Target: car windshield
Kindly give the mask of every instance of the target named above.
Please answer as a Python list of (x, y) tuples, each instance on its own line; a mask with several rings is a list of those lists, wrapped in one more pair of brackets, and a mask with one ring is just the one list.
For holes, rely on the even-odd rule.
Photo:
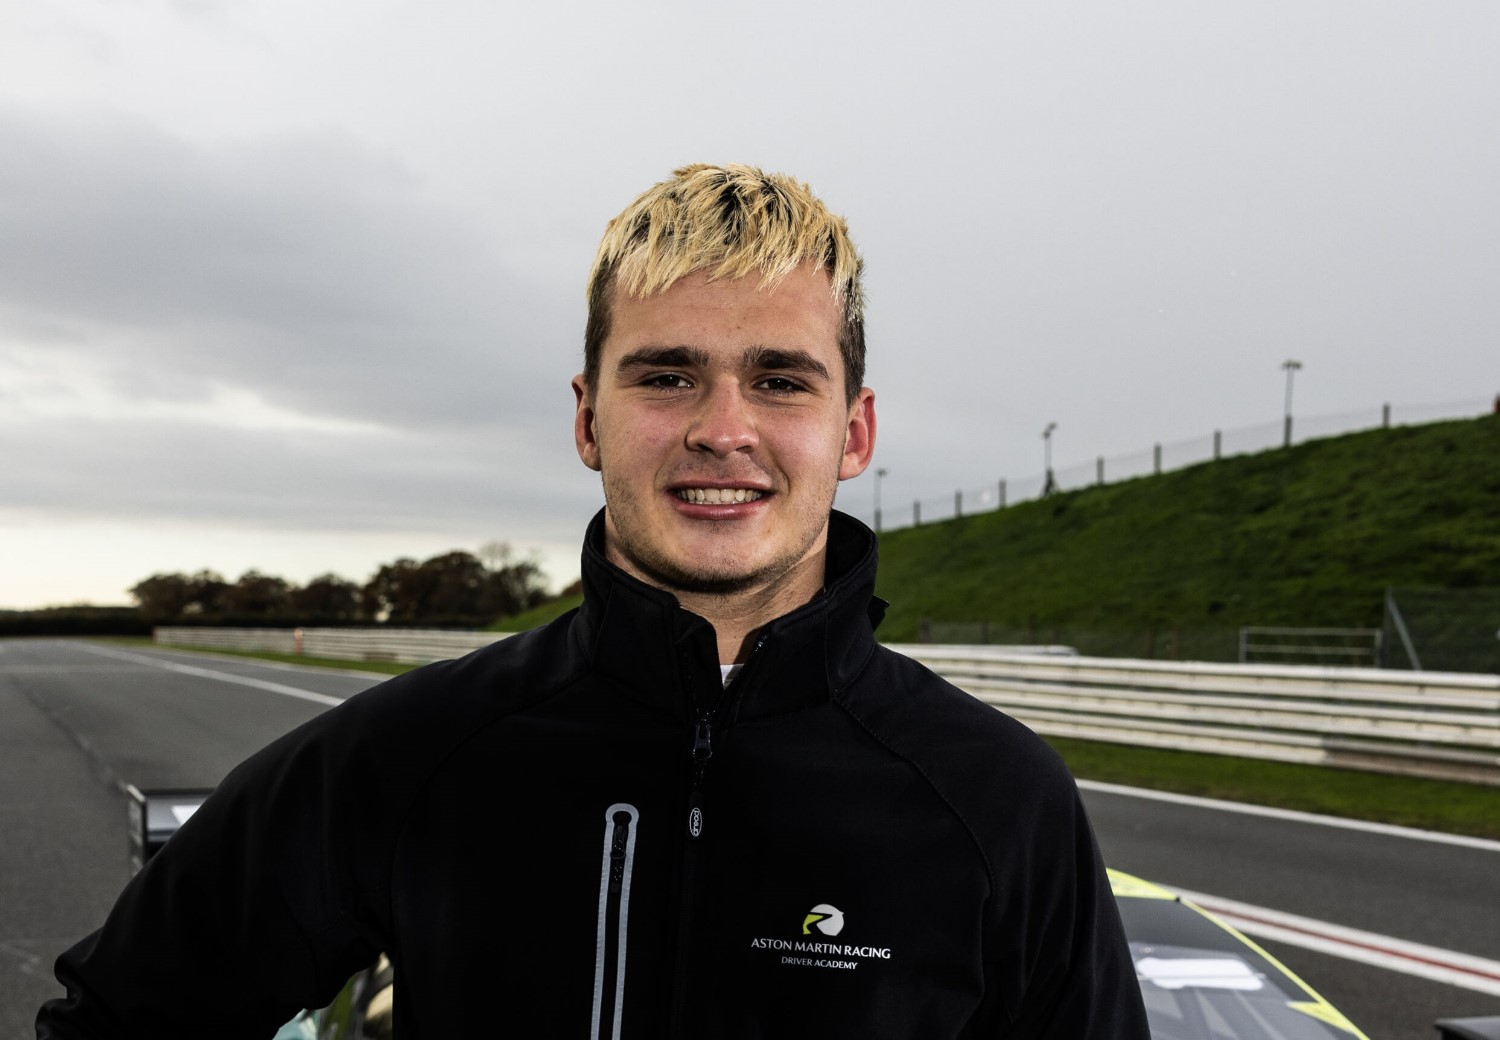
[(1201, 915), (1173, 900), (1132, 898), (1119, 901), (1154, 1040), (1348, 1040), (1352, 1036), (1337, 1013), (1288, 978), (1276, 965)]

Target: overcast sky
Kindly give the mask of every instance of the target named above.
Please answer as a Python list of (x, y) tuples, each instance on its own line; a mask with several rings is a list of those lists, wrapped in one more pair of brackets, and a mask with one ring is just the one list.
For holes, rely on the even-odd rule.
[[(0, 0), (0, 606), (128, 602), (126, 588), (153, 572), (213, 568), (232, 580), (251, 566), (301, 582), (329, 569), (361, 582), (381, 563), (501, 540), (541, 556), (556, 585), (576, 576), (577, 541), (602, 495), (572, 448), (570, 376), (580, 368), (584, 280), (603, 225), (635, 195), (682, 163), (744, 161), (797, 175), (847, 218), (867, 261), (870, 363), (886, 509), (1040, 473), (1046, 424), (1059, 468), (1281, 419), (1287, 357), (1298, 358), (1294, 411), (1311, 416), (1482, 408), (1500, 389), (1500, 11), (1494, 0), (1202, 0), (1076, 3), (536, 3), (207, 0)], [(841, 504), (868, 518), (874, 489), (871, 474), (843, 485)]]

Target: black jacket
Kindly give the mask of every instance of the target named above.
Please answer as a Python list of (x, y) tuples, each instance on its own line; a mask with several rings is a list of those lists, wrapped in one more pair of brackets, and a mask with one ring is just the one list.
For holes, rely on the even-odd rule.
[(710, 625), (604, 561), (597, 518), (583, 552), (584, 606), (548, 626), (381, 684), (299, 728), (242, 764), (126, 889), (104, 927), (61, 956), (56, 971), (70, 995), (44, 1007), (40, 1037), (267, 1037), (300, 1007), (326, 1005), (349, 976), (387, 950), (396, 967), (396, 1035), (404, 1040), (482, 1036), (677, 1038), (1032, 1038), (1126, 1040), (1149, 1037), (1130, 955), (1077, 789), (1055, 755), (1025, 728), (874, 641), (875, 540), (861, 524), (834, 513), (825, 593), (766, 627), (742, 672), (724, 688)]

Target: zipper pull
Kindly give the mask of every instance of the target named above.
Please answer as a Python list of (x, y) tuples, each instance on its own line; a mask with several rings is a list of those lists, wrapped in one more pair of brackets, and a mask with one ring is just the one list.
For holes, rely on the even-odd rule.
[(609, 892), (619, 893), (622, 889), (630, 820), (629, 814), (620, 811), (613, 818), (614, 825), (611, 845), (610, 862)]
[(707, 764), (712, 755), (712, 725), (710, 716), (704, 714), (696, 723), (691, 756), (695, 766), (693, 783), (689, 801), (689, 809), (687, 819), (687, 832), (690, 838), (697, 839), (701, 837), (704, 824), (702, 785)]
[(696, 723), (691, 757), (697, 768), (697, 779), (694, 784), (701, 783), (702, 774), (707, 762), (712, 756), (712, 729), (711, 718), (707, 715), (703, 715)]

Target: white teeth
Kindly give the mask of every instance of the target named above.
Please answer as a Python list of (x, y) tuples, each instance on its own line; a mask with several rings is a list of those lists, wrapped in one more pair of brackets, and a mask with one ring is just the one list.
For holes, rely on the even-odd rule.
[(737, 504), (756, 500), (762, 497), (763, 493), (757, 490), (720, 488), (689, 488), (680, 490), (676, 493), (680, 499), (693, 504)]

